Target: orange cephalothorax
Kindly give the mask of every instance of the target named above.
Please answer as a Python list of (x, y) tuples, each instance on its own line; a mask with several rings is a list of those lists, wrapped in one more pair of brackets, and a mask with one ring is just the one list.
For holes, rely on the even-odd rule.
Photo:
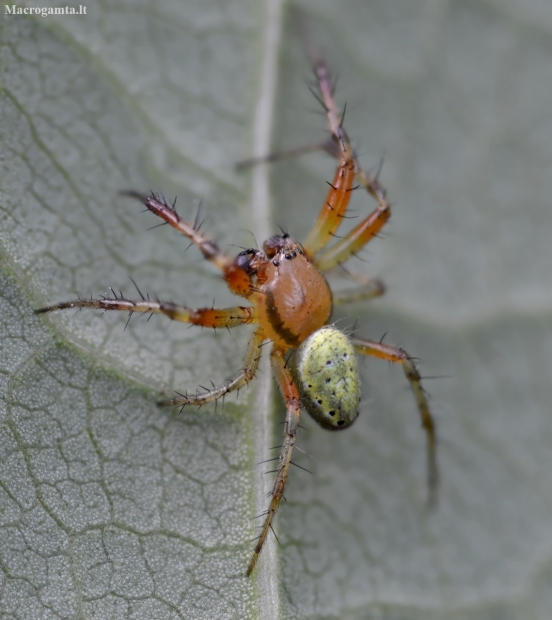
[(296, 347), (312, 333), (327, 323), (332, 309), (332, 299), (330, 290), (324, 276), (310, 261), (296, 242), (285, 235), (281, 237), (274, 237), (269, 240), (270, 246), (276, 250), (259, 269), (257, 274), (258, 284), (258, 292), (256, 296), (257, 311), (261, 328), (266, 338), (270, 339), (278, 349), (284, 351)]

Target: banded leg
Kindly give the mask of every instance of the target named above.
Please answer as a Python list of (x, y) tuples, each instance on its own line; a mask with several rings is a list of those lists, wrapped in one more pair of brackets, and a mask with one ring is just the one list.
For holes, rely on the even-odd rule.
[[(310, 55), (317, 81), (320, 95), (320, 103), (324, 106), (331, 134), (331, 140), (322, 147), (329, 152), (333, 152), (340, 163), (336, 173), (325, 203), (312, 229), (303, 244), (308, 254), (312, 257), (330, 241), (340, 224), (345, 214), (350, 198), (357, 167), (353, 151), (348, 137), (342, 126), (342, 121), (333, 97), (333, 88), (329, 72), (325, 62), (311, 49)], [(331, 142), (334, 146), (330, 147)]]
[(350, 200), (353, 183), (355, 176), (355, 169), (354, 160), (343, 157), (333, 179), (324, 205), (313, 227), (302, 245), (307, 254), (312, 258), (318, 252), (333, 238), (346, 212)]
[[(348, 136), (341, 126), (343, 120), (340, 115), (334, 99), (334, 88), (329, 70), (325, 62), (305, 35), (305, 46), (316, 76), (320, 92), (323, 100), (321, 102), (326, 111), (331, 134), (331, 138), (321, 144), (320, 148), (335, 158), (340, 160), (342, 156), (344, 145), (348, 153), (350, 152), (355, 165), (355, 174), (357, 179), (375, 199), (380, 206), (385, 202), (385, 192), (378, 182), (378, 174), (374, 177), (365, 172), (354, 156)], [(343, 138), (345, 145), (340, 142)], [(301, 152), (300, 148), (295, 150)]]
[(373, 356), (390, 362), (402, 364), (404, 372), (414, 394), (420, 415), (422, 426), (426, 434), (428, 501), (428, 505), (434, 505), (437, 497), (438, 483), (437, 449), (436, 426), (430, 411), (426, 395), (421, 383), (421, 377), (415, 365), (409, 355), (401, 348), (369, 340), (350, 338), (356, 350), (360, 354)]
[(241, 371), (233, 378), (221, 386), (193, 395), (183, 394), (171, 399), (158, 403), (163, 406), (178, 406), (183, 407), (189, 405), (200, 406), (223, 397), (227, 394), (240, 389), (250, 382), (256, 373), (261, 355), (261, 349), (264, 338), (261, 330), (257, 330), (253, 335), (249, 342)]
[[(329, 72), (325, 63), (312, 46), (308, 46), (308, 52), (313, 64), (334, 142), (340, 147), (340, 153), (338, 158), (342, 163), (345, 156), (347, 162), (353, 165), (355, 177), (359, 179), (362, 184), (378, 203), (377, 209), (358, 225), (344, 238), (316, 259), (315, 264), (322, 271), (326, 271), (344, 262), (353, 254), (364, 246), (382, 227), (390, 217), (390, 207), (385, 195), (385, 191), (380, 185), (376, 177), (372, 178), (365, 172), (357, 161), (353, 153), (348, 136), (341, 126), (341, 121), (333, 96), (333, 88)], [(352, 184), (347, 188), (348, 194), (352, 189)], [(345, 211), (337, 215), (342, 218)], [(317, 249), (323, 249), (325, 243)], [(311, 234), (316, 234), (316, 227)], [(337, 149), (334, 155), (338, 156)], [(337, 228), (332, 230), (332, 235)]]
[(320, 271), (325, 272), (345, 262), (353, 255), (361, 249), (381, 230), (390, 217), (391, 213), (387, 202), (385, 202), (375, 210), (344, 237), (330, 248), (314, 259), (315, 264)]
[(204, 257), (218, 267), (222, 272), (229, 287), (234, 293), (247, 298), (251, 292), (251, 284), (250, 279), (245, 270), (235, 264), (234, 260), (223, 253), (216, 243), (212, 241), (200, 232), (198, 223), (191, 224), (182, 219), (178, 214), (175, 207), (176, 201), (170, 206), (165, 199), (154, 194), (147, 196), (134, 191), (126, 191), (122, 194), (142, 201), (147, 209), (179, 231), (193, 243), (202, 253)]
[(45, 313), (67, 309), (91, 308), (96, 309), (125, 311), (129, 313), (156, 313), (163, 314), (174, 320), (189, 323), (203, 327), (218, 328), (229, 328), (244, 324), (257, 323), (257, 319), (254, 308), (241, 306), (224, 309), (207, 308), (197, 309), (192, 309), (170, 302), (154, 301), (144, 298), (140, 300), (130, 300), (116, 294), (112, 291), (114, 296), (88, 300), (82, 299), (63, 302), (54, 305), (36, 309), (34, 313)]
[(289, 471), (293, 449), (295, 444), (299, 421), (301, 406), (299, 393), (281, 351), (273, 350), (271, 354), (271, 365), (286, 405), (286, 414), (283, 444), (280, 453), (276, 477), (271, 494), (271, 499), (260, 534), (245, 576), (250, 575), (255, 567), (262, 549), (272, 525), (273, 518), (283, 497)]

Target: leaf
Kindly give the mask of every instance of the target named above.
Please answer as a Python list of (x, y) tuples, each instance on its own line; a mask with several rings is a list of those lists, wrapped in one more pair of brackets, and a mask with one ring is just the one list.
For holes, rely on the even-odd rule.
[[(430, 514), (425, 510), (424, 440), (402, 372), (372, 359), (360, 360), (365, 402), (359, 420), (347, 433), (326, 433), (306, 418), (300, 438), (296, 461), (314, 475), (294, 469), (276, 525), (280, 546), (271, 541), (252, 580), (243, 577), (268, 479), (257, 464), (278, 441), (283, 405), (276, 394), (269, 409), (269, 369), (221, 413), (209, 407), (176, 415), (156, 406), (159, 394), (224, 380), (238, 369), (248, 330), (215, 336), (154, 317), (148, 322), (89, 312), (34, 316), (32, 307), (118, 288), (134, 295), (130, 275), (146, 293), (196, 306), (235, 304), (213, 269), (171, 229), (146, 230), (159, 222), (116, 192), (126, 188), (162, 190), (168, 198), (178, 193), (179, 212), (192, 218), (202, 197), (205, 229), (231, 253), (231, 244), (249, 247), (281, 226), (303, 239), (322, 202), (335, 165), (321, 154), (279, 163), (270, 168), (272, 217), (263, 194), (265, 167), (240, 177), (233, 163), (262, 149), (269, 127), (259, 113), (274, 104), (274, 149), (319, 141), (326, 128), (303, 81), (309, 73), (292, 10), (279, 17), (279, 4), (234, 2), (94, 5), (85, 17), (4, 17), (2, 36), (1, 163), (0, 379), (4, 395), (0, 447), (0, 563), (3, 577), (0, 613), (7, 618), (451, 618), (547, 619), (552, 578), (551, 387), (550, 185), (551, 15), (548, 5), (531, 2), (303, 2), (312, 38), (339, 77), (337, 99), (347, 103), (346, 126), (368, 168), (386, 154), (382, 180), (394, 205), (392, 222), (351, 267), (384, 279), (389, 290), (383, 299), (336, 309), (336, 320), (364, 336), (397, 344), (421, 359), (422, 374), (447, 377), (425, 381), (438, 422), (441, 489), (438, 509)], [(357, 216), (367, 212), (367, 196), (356, 191), (353, 208)], [(278, 77), (263, 61), (279, 54)]]

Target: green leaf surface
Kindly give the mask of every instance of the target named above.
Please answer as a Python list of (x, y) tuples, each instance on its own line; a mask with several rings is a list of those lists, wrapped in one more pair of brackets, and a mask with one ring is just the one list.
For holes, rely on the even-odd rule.
[[(424, 437), (401, 370), (372, 359), (360, 359), (364, 401), (359, 419), (347, 433), (327, 433), (305, 418), (295, 461), (314, 475), (293, 469), (276, 525), (280, 546), (272, 538), (251, 580), (243, 576), (270, 480), (259, 463), (279, 441), (283, 407), (266, 366), (249, 388), (217, 410), (210, 406), (176, 415), (155, 405), (160, 395), (225, 380), (238, 370), (250, 330), (213, 334), (156, 318), (144, 319), (90, 312), (33, 315), (33, 307), (116, 289), (137, 297), (130, 276), (144, 292), (195, 307), (236, 304), (213, 268), (171, 228), (161, 226), (137, 203), (117, 195), (120, 189), (162, 190), (169, 199), (178, 194), (179, 213), (192, 219), (202, 198), (203, 228), (231, 254), (285, 228), (297, 239), (304, 238), (323, 201), (336, 164), (318, 153), (237, 175), (234, 162), (256, 153), (319, 141), (327, 131), (305, 83), (310, 74), (297, 29), (297, 11), (274, 0), (173, 2), (89, 3), (86, 17), (3, 17), (2, 28), (0, 123), (0, 425), (0, 616), (10, 619), (318, 618), (408, 620), (548, 620), (552, 603), (552, 312), (552, 208), (552, 5), (541, 0), (444, 0), (302, 1), (312, 37), (339, 78), (337, 99), (348, 106), (345, 122), (366, 167), (375, 169), (385, 153), (382, 179), (393, 205), (392, 221), (351, 267), (384, 279), (389, 289), (383, 299), (336, 309), (335, 318), (363, 336), (397, 344), (419, 359), (426, 382), (439, 431), (440, 501), (435, 512), (425, 510)], [(363, 215), (372, 205), (361, 191), (355, 192), (352, 214)], [(331, 281), (338, 287), (348, 283), (340, 272)]]

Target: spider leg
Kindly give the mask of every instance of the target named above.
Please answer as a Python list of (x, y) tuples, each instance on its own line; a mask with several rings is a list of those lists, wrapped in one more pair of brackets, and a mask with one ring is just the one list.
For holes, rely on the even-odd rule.
[(427, 440), (427, 471), (428, 493), (428, 504), (433, 506), (436, 502), (439, 476), (438, 471), (436, 450), (437, 446), (436, 427), (428, 405), (426, 394), (421, 384), (421, 377), (412, 359), (404, 350), (398, 347), (364, 339), (351, 338), (353, 345), (358, 353), (372, 356), (392, 362), (402, 364), (404, 372), (414, 394)]
[(286, 484), (297, 433), (301, 408), (300, 397), (298, 390), (287, 367), (282, 351), (274, 349), (271, 354), (271, 365), (286, 405), (286, 414), (283, 443), (280, 453), (276, 477), (271, 494), (271, 499), (260, 534), (245, 576), (250, 576), (255, 567), (262, 549), (272, 525), (273, 518), (282, 499)]
[[(314, 51), (310, 50), (311, 59), (318, 84), (320, 96), (320, 103), (324, 106), (331, 134), (331, 139), (323, 148), (337, 157), (339, 164), (325, 202), (314, 225), (303, 244), (307, 254), (312, 257), (329, 242), (340, 225), (349, 203), (357, 168), (353, 150), (346, 132), (342, 126), (342, 121), (333, 97), (333, 88), (330, 75), (326, 64)], [(333, 148), (329, 146), (330, 141), (336, 144)]]
[(354, 277), (360, 281), (362, 286), (351, 289), (347, 289), (338, 293), (333, 295), (333, 306), (362, 300), (372, 299), (384, 295), (385, 289), (385, 284), (380, 280), (376, 278), (365, 278), (355, 275)]
[[(333, 86), (327, 65), (312, 46), (308, 46), (308, 52), (313, 65), (334, 145), (333, 150), (329, 144), (324, 149), (335, 156), (340, 162), (331, 190), (315, 224), (304, 244), (309, 254), (313, 256), (327, 244), (336, 231), (346, 211), (352, 189), (353, 178), (356, 177), (378, 203), (377, 209), (358, 225), (340, 241), (315, 260), (315, 264), (321, 271), (325, 271), (344, 262), (355, 252), (361, 249), (382, 227), (390, 217), (390, 206), (386, 198), (385, 191), (379, 183), (377, 177), (372, 177), (365, 172), (355, 158), (348, 136), (342, 126), (342, 121), (333, 96)], [(348, 173), (344, 174), (347, 166), (349, 167)]]
[(125, 311), (131, 313), (157, 313), (166, 315), (171, 319), (204, 327), (219, 328), (225, 327), (229, 328), (244, 324), (256, 323), (257, 319), (254, 308), (241, 306), (223, 309), (210, 308), (192, 309), (171, 302), (153, 301), (148, 299), (130, 300), (116, 294), (112, 297), (104, 297), (97, 299), (81, 299), (63, 302), (54, 305), (36, 309), (34, 313), (46, 313), (66, 309), (87, 308)]
[(332, 239), (344, 216), (350, 200), (353, 183), (355, 176), (355, 167), (353, 159), (342, 157), (324, 204), (313, 227), (302, 245), (308, 256), (313, 257), (318, 252)]
[[(238, 172), (263, 163), (270, 163), (316, 151), (328, 149), (328, 142), (330, 142), (333, 147), (333, 140), (320, 143), (312, 144), (293, 148), (288, 150), (272, 152), (267, 155), (248, 159), (240, 161), (235, 164), (235, 168)], [(333, 155), (333, 151), (329, 153)]]
[(386, 198), (385, 191), (379, 184), (377, 180), (367, 177), (363, 174), (368, 184), (368, 190), (376, 199), (378, 203), (378, 207), (344, 237), (330, 248), (326, 250), (315, 259), (315, 264), (320, 271), (325, 272), (345, 262), (371, 240), (379, 232), (389, 219), (391, 214), (390, 206)]
[(233, 259), (224, 254), (220, 249), (217, 244), (201, 233), (197, 223), (192, 224), (182, 219), (176, 211), (175, 204), (169, 205), (164, 198), (153, 194), (146, 196), (134, 191), (126, 191), (121, 194), (141, 200), (147, 209), (179, 231), (193, 243), (202, 252), (203, 256), (221, 270), (231, 291), (243, 297), (248, 297), (251, 292), (250, 279), (245, 270), (236, 265)]
[(221, 386), (205, 392), (193, 395), (183, 395), (161, 402), (160, 405), (165, 406), (180, 406), (193, 405), (200, 406), (207, 403), (221, 398), (229, 393), (240, 389), (252, 380), (257, 370), (261, 354), (261, 349), (264, 337), (261, 330), (257, 330), (250, 339), (247, 349), (242, 368), (236, 376)]

